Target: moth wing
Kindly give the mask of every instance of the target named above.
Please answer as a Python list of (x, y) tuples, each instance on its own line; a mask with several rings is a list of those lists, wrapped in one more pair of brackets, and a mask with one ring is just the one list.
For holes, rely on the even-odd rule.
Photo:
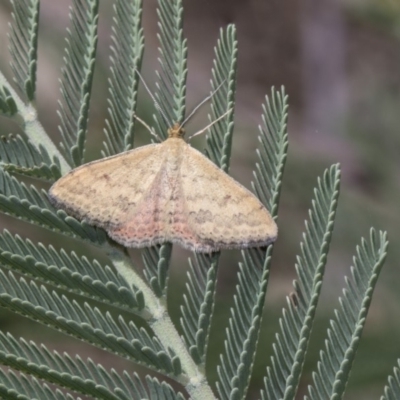
[(187, 145), (181, 166), (181, 188), (185, 202), (184, 206), (188, 225), (198, 239), (190, 246), (198, 251), (213, 251), (225, 248), (241, 248), (263, 246), (273, 242), (277, 236), (277, 228), (276, 224), (267, 210), (257, 198), (249, 191), (225, 173), (198, 151)]
[(61, 208), (74, 217), (87, 220), (90, 224), (104, 228), (110, 233), (114, 228), (124, 223), (135, 211), (156, 177), (162, 165), (163, 159), (159, 144), (151, 144), (111, 157), (86, 164), (73, 170), (59, 180), (50, 188), (49, 195), (51, 201), (57, 208)]

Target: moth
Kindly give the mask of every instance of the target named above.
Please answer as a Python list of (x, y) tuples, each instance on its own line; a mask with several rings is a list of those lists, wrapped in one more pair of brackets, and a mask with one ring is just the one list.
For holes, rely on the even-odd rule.
[(73, 170), (60, 179), (50, 188), (49, 195), (51, 203), (79, 220), (86, 220), (89, 224), (103, 228), (113, 240), (127, 247), (145, 247), (168, 242), (176, 243), (192, 251), (209, 253), (224, 249), (266, 246), (277, 239), (277, 225), (266, 208), (253, 194), (219, 168), (201, 153), (184, 141), (184, 130), (180, 124), (174, 124), (168, 131), (168, 138), (163, 142), (141, 147), (100, 160), (88, 163)]

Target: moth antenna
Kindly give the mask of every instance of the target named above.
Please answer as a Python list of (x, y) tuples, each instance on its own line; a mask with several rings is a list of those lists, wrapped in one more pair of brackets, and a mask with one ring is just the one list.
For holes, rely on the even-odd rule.
[(226, 81), (226, 80), (227, 79), (223, 80), (221, 84), (204, 99), (192, 110), (182, 123), (181, 126), (182, 127), (190, 120), (197, 111), (200, 108), (214, 96), (217, 92), (223, 85)]
[(213, 125), (222, 119), (229, 114), (232, 110), (232, 108), (231, 108), (228, 110), (222, 115), (205, 127), (203, 128), (199, 131), (195, 133), (188, 137), (188, 141), (189, 140), (198, 135), (202, 133), (208, 129)]
[(155, 132), (152, 127), (149, 126), (145, 121), (140, 118), (135, 114), (132, 116), (138, 121), (149, 131), (151, 135), (157, 139), (157, 140), (161, 142), (162, 140)]
[(166, 115), (161, 108), (155, 97), (146, 83), (144, 79), (140, 73), (136, 68), (135, 70), (136, 72), (145, 89), (149, 95), (153, 102), (156, 108), (160, 113), (164, 119), (168, 126), (170, 124)]

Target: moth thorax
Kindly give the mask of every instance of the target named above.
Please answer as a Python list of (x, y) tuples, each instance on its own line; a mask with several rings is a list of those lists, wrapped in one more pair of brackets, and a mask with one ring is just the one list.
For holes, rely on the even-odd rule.
[(168, 137), (171, 138), (183, 138), (184, 134), (185, 136), (185, 131), (181, 126), (179, 123), (175, 123), (173, 126), (168, 129)]

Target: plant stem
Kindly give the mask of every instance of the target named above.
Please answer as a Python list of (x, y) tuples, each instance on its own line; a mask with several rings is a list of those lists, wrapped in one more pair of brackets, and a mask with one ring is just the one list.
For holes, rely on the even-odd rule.
[(205, 377), (193, 360), (189, 353), (183, 340), (177, 331), (166, 310), (162, 316), (157, 316), (150, 322), (150, 326), (164, 347), (172, 349), (179, 357), (181, 362), (182, 368), (185, 372), (187, 376), (182, 376), (177, 380), (183, 384), (193, 400), (209, 400), (216, 399)]
[(147, 320), (154, 333), (166, 349), (170, 349), (179, 357), (184, 373), (174, 378), (184, 386), (193, 400), (211, 400), (216, 399), (204, 375), (200, 370), (191, 357), (184, 342), (175, 327), (162, 300), (155, 295), (149, 286), (138, 273), (131, 260), (121, 249), (110, 245), (107, 249), (107, 253), (115, 267), (128, 283), (142, 291), (145, 301), (145, 311), (139, 314)]
[(62, 176), (71, 170), (71, 168), (59, 150), (55, 145), (38, 120), (37, 111), (33, 104), (25, 104), (2, 73), (0, 71), (0, 86), (6, 87), (10, 93), (17, 106), (18, 112), (17, 116), (15, 119), (22, 127), (29, 140), (35, 147), (39, 149), (39, 145), (45, 147), (51, 157), (51, 158), (56, 157), (60, 160), (60, 165)]

